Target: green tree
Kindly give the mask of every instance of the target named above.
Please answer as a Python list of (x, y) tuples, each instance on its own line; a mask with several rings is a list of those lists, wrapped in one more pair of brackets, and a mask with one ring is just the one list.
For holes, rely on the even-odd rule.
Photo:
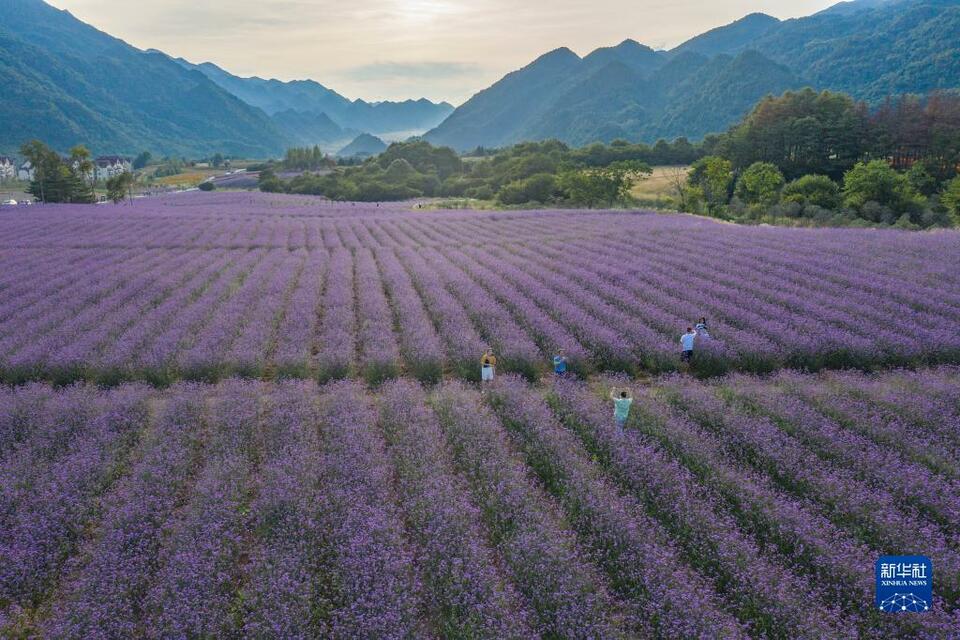
[(71, 175), (70, 179), (72, 184), (69, 202), (91, 203), (95, 201), (94, 184), (95, 178), (95, 166), (92, 160), (90, 151), (81, 145), (77, 145), (70, 150), (69, 165)]
[(941, 201), (948, 210), (952, 218), (955, 225), (960, 225), (960, 177), (957, 177), (948, 182), (941, 197)]
[(914, 163), (906, 174), (911, 187), (918, 193), (924, 196), (932, 196), (938, 191), (938, 181), (928, 170), (926, 164), (922, 160)]
[[(910, 213), (918, 214), (922, 209), (923, 199), (912, 187), (906, 175), (896, 172), (886, 161), (877, 160), (867, 163), (858, 163), (845, 175), (843, 194), (845, 205), (863, 212), (867, 203), (874, 203), (888, 209), (897, 214)], [(872, 214), (868, 219), (876, 218)]]
[(744, 168), (756, 162), (768, 162), (777, 166), (787, 178), (794, 179), (806, 174), (823, 174), (838, 179), (863, 156), (869, 124), (869, 114), (865, 105), (856, 103), (848, 96), (827, 91), (819, 93), (811, 89), (795, 92), (788, 92), (779, 97), (769, 97), (761, 101), (740, 125), (736, 126), (721, 140), (719, 153), (731, 159), (735, 167)]
[(47, 202), (47, 188), (51, 180), (56, 178), (58, 170), (59, 159), (54, 152), (39, 140), (33, 140), (21, 146), (21, 155), (30, 163), (33, 170), (33, 179), (26, 191), (37, 197), (43, 202)]
[(547, 203), (552, 201), (558, 196), (558, 188), (557, 179), (551, 174), (542, 173), (534, 175), (524, 180), (518, 180), (502, 187), (497, 195), (498, 199), (502, 204), (515, 205), (531, 202)]
[(796, 203), (803, 206), (812, 205), (825, 209), (836, 209), (840, 207), (841, 202), (839, 185), (827, 176), (823, 175), (806, 175), (785, 185), (781, 193), (782, 201), (790, 203)]
[(107, 196), (114, 204), (118, 204), (124, 200), (129, 194), (134, 183), (134, 177), (132, 173), (128, 172), (124, 172), (110, 178), (106, 182)]
[(698, 194), (702, 194), (703, 199), (711, 212), (719, 211), (729, 200), (729, 191), (733, 176), (733, 165), (731, 161), (719, 156), (708, 156), (699, 160), (692, 165), (688, 178), (688, 183), (697, 190)]
[(629, 191), (638, 176), (651, 171), (646, 164), (636, 161), (623, 161), (611, 164), (607, 167), (567, 171), (560, 176), (559, 186), (571, 203), (592, 207), (610, 205), (627, 201), (629, 197)]
[(21, 154), (30, 162), (34, 169), (34, 178), (26, 191), (45, 202), (52, 203), (92, 203), (95, 199), (93, 189), (90, 183), (93, 165), (90, 159), (90, 154), (85, 147), (79, 146), (72, 148), (70, 157), (65, 160), (57, 153), (39, 141), (35, 140), (21, 146)]
[(774, 164), (763, 162), (757, 162), (748, 167), (740, 176), (736, 183), (735, 194), (741, 201), (749, 205), (771, 206), (777, 202), (785, 182), (783, 174)]
[(616, 176), (612, 176), (596, 171), (579, 170), (581, 171), (570, 171), (560, 176), (560, 185), (570, 203), (591, 207), (610, 205), (619, 199), (624, 187), (622, 180)]
[(152, 159), (152, 154), (148, 151), (144, 151), (137, 155), (132, 164), (132, 168), (136, 170), (142, 169), (149, 165)]

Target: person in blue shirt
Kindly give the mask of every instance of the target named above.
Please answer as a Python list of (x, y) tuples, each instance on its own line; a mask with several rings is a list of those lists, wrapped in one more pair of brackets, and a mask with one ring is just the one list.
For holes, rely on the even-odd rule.
[(567, 359), (565, 355), (565, 351), (560, 348), (553, 358), (554, 371), (556, 376), (561, 377), (565, 376), (567, 369)]
[(619, 429), (622, 431), (627, 421), (632, 404), (633, 399), (628, 390), (621, 390), (616, 387), (612, 387), (610, 394), (610, 398), (614, 403), (614, 418)]
[(686, 333), (681, 336), (680, 341), (682, 348), (682, 361), (688, 363), (692, 361), (692, 360), (697, 333), (692, 327), (688, 327)]

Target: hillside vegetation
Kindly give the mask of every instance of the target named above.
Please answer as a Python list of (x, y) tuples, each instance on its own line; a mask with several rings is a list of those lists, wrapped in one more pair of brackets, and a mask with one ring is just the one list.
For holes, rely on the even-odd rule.
[(882, 3), (853, 3), (847, 8), (783, 22), (757, 13), (697, 37), (670, 51), (655, 51), (630, 39), (615, 47), (598, 50), (583, 58), (567, 49), (554, 50), (475, 95), (425, 138), (434, 143), (465, 151), (477, 146), (498, 147), (531, 140), (558, 139), (575, 146), (618, 139), (649, 142), (683, 136), (693, 139), (724, 130), (744, 116), (757, 101), (767, 95), (808, 86), (844, 92), (875, 105), (890, 96), (960, 89), (960, 2), (956, 0), (914, 0)]
[(42, 139), (60, 152), (82, 143), (102, 153), (136, 153), (146, 148), (162, 154), (201, 156), (219, 151), (243, 157), (263, 157), (280, 153), (288, 141), (266, 114), (228, 93), (200, 73), (187, 70), (160, 54), (145, 53), (89, 26), (39, 0), (3, 0), (0, 9), (0, 152), (13, 153), (30, 138)]

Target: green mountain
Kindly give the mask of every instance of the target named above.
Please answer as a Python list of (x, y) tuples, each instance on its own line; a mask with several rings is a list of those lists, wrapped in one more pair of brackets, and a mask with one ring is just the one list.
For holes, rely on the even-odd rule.
[(616, 47), (600, 49), (582, 59), (566, 48), (552, 52), (474, 96), (424, 137), (431, 142), (467, 151), (478, 146), (497, 147), (522, 141), (556, 138), (576, 146), (619, 138), (647, 142), (680, 136), (695, 138), (724, 130), (739, 120), (761, 97), (807, 86), (844, 92), (876, 104), (889, 95), (960, 89), (960, 0), (855, 0), (805, 18), (783, 21), (757, 13), (696, 37), (668, 52), (657, 52), (629, 39)]
[(760, 13), (753, 13), (728, 25), (714, 29), (693, 38), (678, 46), (669, 53), (673, 55), (686, 52), (691, 52), (711, 56), (719, 54), (733, 54), (750, 47), (759, 38), (765, 35), (782, 23), (772, 16)]
[[(250, 105), (261, 109), (271, 116), (284, 112), (288, 114), (278, 122), (287, 134), (300, 139), (303, 135), (302, 131), (285, 128), (285, 123), (291, 119), (290, 112), (296, 112), (307, 118), (323, 114), (342, 129), (383, 134), (402, 132), (413, 134), (422, 133), (440, 124), (453, 110), (453, 106), (445, 102), (437, 104), (425, 99), (396, 102), (389, 101), (374, 103), (358, 100), (351, 101), (334, 91), (312, 80), (302, 80), (286, 82), (274, 79), (268, 80), (256, 77), (244, 78), (233, 75), (210, 62), (196, 65), (181, 59), (175, 61), (188, 68), (200, 71), (220, 86)], [(321, 138), (308, 140), (309, 144), (329, 142)]]
[(108, 35), (39, 0), (1, 0), (0, 15), (0, 152), (15, 152), (21, 143), (38, 137), (60, 151), (80, 143), (88, 145), (96, 153), (134, 154), (145, 148), (157, 154), (200, 156), (216, 152), (255, 157), (278, 155), (288, 143), (287, 138), (265, 113), (230, 94), (201, 73), (187, 70), (162, 55), (144, 52)]
[(339, 150), (336, 155), (344, 158), (367, 157), (378, 155), (386, 150), (388, 146), (384, 141), (370, 134), (365, 133), (358, 136), (346, 146)]
[(844, 9), (822, 13), (803, 19), (786, 21), (757, 40), (753, 47), (774, 60), (794, 68), (816, 87), (846, 92), (858, 98), (876, 103), (889, 95), (909, 93), (924, 94), (938, 90), (954, 90), (960, 88), (960, 0), (890, 0), (883, 2), (861, 0)]
[(324, 113), (307, 112), (290, 109), (272, 114), (272, 120), (282, 130), (299, 146), (308, 146), (319, 145), (323, 147), (337, 146), (357, 135), (357, 131), (343, 129)]

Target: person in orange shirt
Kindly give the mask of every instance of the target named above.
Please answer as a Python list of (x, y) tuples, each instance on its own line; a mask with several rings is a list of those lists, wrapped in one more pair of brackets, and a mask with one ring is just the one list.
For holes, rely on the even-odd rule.
[(482, 384), (491, 383), (494, 379), (497, 359), (494, 353), (493, 349), (487, 349), (484, 353), (481, 359), (481, 380)]

